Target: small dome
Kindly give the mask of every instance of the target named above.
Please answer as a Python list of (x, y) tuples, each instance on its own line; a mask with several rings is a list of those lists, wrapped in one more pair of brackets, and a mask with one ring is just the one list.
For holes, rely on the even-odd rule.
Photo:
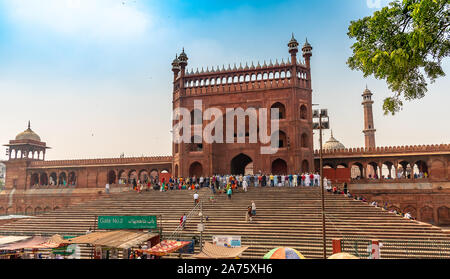
[(178, 67), (179, 65), (180, 59), (179, 61), (178, 56), (177, 54), (175, 58), (172, 63), (172, 64), (174, 67)]
[(366, 87), (366, 88), (363, 93), (363, 95), (373, 95), (371, 91), (369, 90), (367, 86)]
[(36, 141), (41, 142), (41, 138), (34, 132), (31, 130), (30, 125), (30, 121), (28, 124), (28, 129), (21, 133), (16, 136), (15, 140), (32, 140)]
[(187, 62), (188, 60), (188, 58), (185, 52), (184, 53), (184, 49), (183, 47), (182, 53), (178, 56), (178, 60), (181, 62)]
[(311, 53), (313, 48), (312, 47), (306, 38), (306, 41), (302, 49), (303, 52), (306, 53)]
[(333, 137), (333, 133), (331, 133), (331, 138), (323, 145), (323, 149), (326, 150), (336, 150), (345, 149), (345, 146)]
[(289, 43), (288, 42), (288, 47), (291, 49), (297, 49), (297, 48), (299, 45), (297, 41), (294, 36), (294, 34), (292, 34), (292, 37)]

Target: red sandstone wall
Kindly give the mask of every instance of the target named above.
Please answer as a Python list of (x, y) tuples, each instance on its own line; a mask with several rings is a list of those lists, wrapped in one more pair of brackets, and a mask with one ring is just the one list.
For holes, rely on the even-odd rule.
[(409, 212), (420, 221), (431, 223), (437, 225), (450, 225), (450, 221), (449, 217), (450, 213), (450, 183), (435, 182), (427, 184), (431, 184), (431, 189), (427, 188), (428, 190), (423, 189), (421, 190), (419, 186), (412, 187), (412, 185), (420, 185), (417, 183), (410, 183), (412, 188), (409, 190), (401, 190), (394, 184), (392, 184), (392, 189), (378, 190), (374, 188), (374, 184), (359, 184), (363, 190), (355, 190), (352, 184), (350, 184), (350, 192), (355, 195), (363, 196), (369, 201), (377, 201), (380, 205), (384, 205), (385, 202), (388, 202), (388, 208), (391, 209), (401, 210), (403, 212)]
[(31, 215), (35, 215), (38, 213), (48, 212), (54, 210), (62, 208), (75, 204), (82, 203), (102, 197), (104, 194), (95, 193), (79, 194), (46, 195), (26, 194), (14, 195), (12, 201), (12, 206), (9, 205), (9, 196), (4, 195), (0, 196), (0, 215), (22, 214)]

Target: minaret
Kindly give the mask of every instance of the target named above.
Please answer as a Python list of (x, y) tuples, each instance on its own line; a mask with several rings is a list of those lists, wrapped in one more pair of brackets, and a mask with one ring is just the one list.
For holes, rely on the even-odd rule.
[(370, 90), (367, 87), (362, 96), (363, 100), (362, 104), (364, 108), (364, 128), (363, 132), (365, 136), (365, 147), (368, 148), (374, 148), (376, 147), (375, 140), (375, 134), (376, 130), (374, 126), (373, 113), (372, 106), (374, 102), (372, 99), (372, 95), (373, 95)]
[(180, 61), (179, 60), (177, 55), (176, 54), (174, 61), (172, 63), (172, 70), (174, 74), (174, 83), (177, 80), (179, 72), (180, 72), (181, 68), (179, 64)]
[(188, 58), (185, 52), (183, 47), (182, 53), (178, 56), (179, 64), (181, 72), (181, 76), (183, 79), (185, 75), (185, 71), (187, 64), (188, 66)]
[(294, 37), (294, 34), (292, 34), (292, 37), (289, 43), (288, 42), (289, 52), (291, 55), (291, 61), (292, 65), (296, 65), (297, 63), (297, 56), (299, 43), (297, 41)]
[[(292, 37), (289, 43), (288, 42), (289, 52), (291, 55), (292, 74), (292, 76), (297, 77), (297, 56), (299, 43), (297, 41), (294, 37), (294, 35), (292, 32)], [(292, 80), (294, 80), (294, 86), (298, 84), (298, 79), (296, 78)]]
[(309, 70), (310, 66), (310, 61), (312, 54), (312, 47), (309, 43), (307, 39), (302, 49), (304, 59), (305, 59), (306, 66)]
[(305, 65), (307, 69), (306, 76), (308, 87), (309, 88), (311, 89), (312, 86), (311, 81), (311, 66), (310, 62), (313, 48), (312, 47), (309, 43), (307, 39), (302, 49), (304, 60), (305, 58)]

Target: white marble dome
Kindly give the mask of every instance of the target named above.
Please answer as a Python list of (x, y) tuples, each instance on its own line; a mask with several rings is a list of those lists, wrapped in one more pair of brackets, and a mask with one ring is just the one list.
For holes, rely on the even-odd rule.
[(39, 136), (33, 131), (32, 131), (30, 127), (30, 122), (28, 125), (28, 129), (21, 133), (16, 136), (15, 140), (32, 140), (40, 142), (41, 140)]
[(345, 149), (345, 146), (340, 142), (333, 137), (333, 132), (331, 132), (331, 138), (323, 145), (323, 149), (326, 150), (336, 150)]

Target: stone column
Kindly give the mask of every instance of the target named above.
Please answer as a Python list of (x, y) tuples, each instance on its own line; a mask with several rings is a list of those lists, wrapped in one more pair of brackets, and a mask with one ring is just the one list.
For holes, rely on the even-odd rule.
[(382, 180), (383, 180), (383, 176), (382, 169), (383, 163), (379, 162), (377, 166), (379, 170), (379, 179)]

